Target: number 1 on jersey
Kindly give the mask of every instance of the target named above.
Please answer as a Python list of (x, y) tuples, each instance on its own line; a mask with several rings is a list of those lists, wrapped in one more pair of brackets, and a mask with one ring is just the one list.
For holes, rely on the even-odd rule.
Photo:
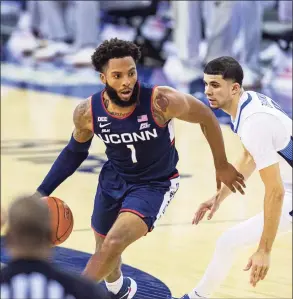
[(134, 145), (130, 144), (132, 145), (127, 145), (127, 149), (128, 147), (131, 151), (131, 156), (133, 163), (137, 163), (136, 152)]

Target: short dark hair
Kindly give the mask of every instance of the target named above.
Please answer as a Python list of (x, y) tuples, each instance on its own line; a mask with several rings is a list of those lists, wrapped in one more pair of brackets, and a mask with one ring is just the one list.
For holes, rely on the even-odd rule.
[(36, 195), (23, 195), (16, 198), (12, 203), (9, 208), (8, 213), (8, 233), (7, 231), (8, 239), (12, 234), (19, 247), (26, 247), (35, 248), (42, 245), (50, 246), (51, 242), (52, 229), (49, 208), (45, 201)]
[(223, 79), (230, 79), (242, 86), (243, 76), (243, 70), (241, 66), (238, 62), (238, 61), (231, 57), (227, 56), (223, 56), (218, 58), (217, 58), (208, 62), (204, 69), (204, 73), (210, 75), (222, 75)]
[(95, 51), (91, 57), (92, 63), (96, 71), (103, 72), (103, 69), (110, 59), (117, 58), (123, 58), (129, 56), (131, 56), (137, 64), (137, 62), (141, 56), (141, 52), (139, 48), (135, 43), (129, 41), (121, 40), (116, 38), (112, 38), (112, 39), (104, 41)]

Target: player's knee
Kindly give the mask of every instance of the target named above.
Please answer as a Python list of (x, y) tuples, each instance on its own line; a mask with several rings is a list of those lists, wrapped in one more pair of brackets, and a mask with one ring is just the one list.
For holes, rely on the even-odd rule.
[(112, 252), (117, 252), (119, 253), (123, 251), (127, 245), (124, 238), (121, 236), (110, 236), (106, 238), (103, 244), (104, 248), (105, 247)]
[(235, 237), (229, 229), (228, 231), (224, 232), (217, 241), (216, 247), (218, 251), (219, 250), (228, 251), (234, 249), (236, 245), (235, 241)]

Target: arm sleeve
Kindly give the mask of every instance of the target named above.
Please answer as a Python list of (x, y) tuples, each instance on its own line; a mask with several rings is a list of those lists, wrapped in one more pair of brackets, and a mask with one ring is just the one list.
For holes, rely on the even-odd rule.
[(49, 196), (59, 185), (75, 172), (82, 163), (88, 156), (89, 152), (88, 151), (92, 141), (92, 138), (88, 141), (84, 143), (77, 142), (72, 136), (67, 146), (64, 148), (55, 161), (50, 170), (41, 184), (36, 190), (45, 196)]

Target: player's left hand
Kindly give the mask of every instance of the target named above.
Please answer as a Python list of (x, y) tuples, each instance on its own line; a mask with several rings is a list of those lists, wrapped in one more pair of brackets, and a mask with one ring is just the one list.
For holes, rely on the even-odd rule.
[(270, 265), (270, 253), (262, 251), (256, 251), (250, 258), (246, 267), (243, 271), (249, 271), (247, 270), (251, 269), (250, 280), (250, 284), (254, 287), (255, 287), (259, 280), (263, 280), (265, 277), (269, 269)]
[(241, 194), (245, 194), (242, 188), (242, 187), (245, 188), (246, 187), (244, 181), (244, 176), (235, 169), (234, 166), (227, 162), (227, 163), (220, 167), (216, 168), (216, 172), (217, 190), (219, 191), (221, 188), (221, 183), (224, 183), (232, 192), (236, 193), (236, 188)]

